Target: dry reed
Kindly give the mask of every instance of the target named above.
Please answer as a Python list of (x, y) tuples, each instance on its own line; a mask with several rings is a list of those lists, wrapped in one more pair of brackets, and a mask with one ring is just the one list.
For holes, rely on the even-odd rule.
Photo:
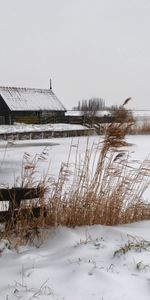
[[(125, 122), (121, 115), (121, 108), (118, 109), (118, 123), (112, 123), (107, 127), (103, 141), (98, 145), (94, 155), (93, 155), (95, 144), (89, 149), (87, 141), (87, 148), (82, 159), (79, 154), (77, 144), (77, 152), (73, 171), (70, 167), (70, 158), (73, 145), (71, 145), (69, 156), (67, 162), (62, 164), (57, 180), (45, 178), (40, 182), (41, 191), (38, 202), (36, 204), (29, 203), (25, 215), (21, 206), (14, 221), (7, 222), (5, 229), (1, 234), (7, 236), (12, 232), (16, 235), (30, 239), (33, 233), (38, 236), (39, 232), (39, 228), (43, 227), (56, 226), (60, 225), (73, 227), (75, 226), (99, 224), (112, 225), (121, 224), (150, 219), (150, 204), (143, 201), (142, 198), (143, 194), (150, 184), (150, 162), (149, 158), (135, 166), (129, 159), (129, 155), (128, 144), (125, 139), (126, 135), (131, 127), (130, 119)], [(34, 183), (33, 178), (35, 167), (35, 160), (31, 162), (27, 155), (26, 160), (27, 164), (23, 176), (23, 181), (25, 185)], [(39, 207), (39, 214), (38, 218), (33, 215), (33, 206)], [(40, 158), (45, 159), (45, 151)], [(126, 118), (128, 116), (126, 111)]]

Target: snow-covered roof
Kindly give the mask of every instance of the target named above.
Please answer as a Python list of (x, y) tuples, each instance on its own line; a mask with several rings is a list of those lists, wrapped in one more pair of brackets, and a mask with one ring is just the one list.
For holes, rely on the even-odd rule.
[(0, 94), (11, 111), (39, 111), (43, 110), (50, 111), (66, 111), (65, 107), (63, 105), (56, 96), (51, 89), (40, 89), (26, 88), (6, 87), (0, 87)]

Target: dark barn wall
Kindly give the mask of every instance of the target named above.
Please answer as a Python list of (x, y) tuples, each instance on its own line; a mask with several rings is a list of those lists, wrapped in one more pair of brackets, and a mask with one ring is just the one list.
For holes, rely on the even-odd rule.
[(13, 119), (13, 123), (16, 122), (21, 123), (34, 124), (38, 123), (39, 118), (36, 112), (28, 111), (14, 111), (13, 113), (12, 111)]
[(10, 124), (11, 122), (11, 112), (10, 110), (1, 96), (0, 94), (0, 124)]
[(11, 113), (13, 113), (13, 123), (15, 122), (31, 124), (36, 124), (51, 123), (55, 123), (60, 122), (60, 121), (64, 115), (64, 112), (58, 111), (38, 111), (16, 111)]

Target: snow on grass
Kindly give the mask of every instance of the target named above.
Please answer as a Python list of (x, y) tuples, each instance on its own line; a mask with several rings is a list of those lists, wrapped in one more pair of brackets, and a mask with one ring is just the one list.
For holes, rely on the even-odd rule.
[[(1, 273), (0, 286), (0, 299), (9, 300), (19, 299), (26, 300), (33, 299), (48, 300), (52, 299), (57, 300), (139, 300), (148, 300), (150, 296), (150, 249), (149, 245), (150, 241), (150, 230), (149, 232), (150, 221), (146, 221), (128, 225), (116, 226), (111, 227), (98, 225), (92, 226), (86, 226), (72, 229), (60, 227), (42, 231), (45, 237), (44, 241), (36, 239), (32, 245), (20, 246), (12, 247), (10, 242), (6, 240), (0, 242), (0, 269)], [(6, 184), (13, 184), (20, 175), (24, 152), (28, 152), (32, 156), (40, 153), (46, 145), (48, 154), (47, 161), (40, 163), (37, 178), (41, 176), (43, 172), (47, 170), (50, 160), (51, 164), (49, 172), (51, 176), (56, 176), (62, 161), (66, 161), (67, 159), (72, 139), (68, 138), (56, 139), (37, 141), (22, 141), (7, 145), (4, 141), (0, 143), (0, 159), (1, 163), (0, 182)], [(130, 143), (133, 143), (130, 154), (132, 159), (144, 159), (148, 154), (150, 147), (150, 142), (147, 136), (131, 136), (127, 138)], [(71, 157), (71, 162), (75, 160), (77, 146), (79, 140), (79, 151), (81, 154), (85, 151), (87, 139), (86, 137), (74, 138), (72, 143), (73, 145)], [(99, 137), (91, 137), (90, 144), (94, 143), (98, 145)]]
[(148, 300), (150, 292), (150, 263), (149, 248), (146, 249), (142, 248), (137, 251), (134, 247), (124, 254), (114, 255), (116, 251), (130, 242), (141, 244), (144, 239), (150, 241), (149, 221), (123, 226), (109, 227), (99, 225), (70, 229), (60, 227), (56, 229), (53, 228), (47, 232), (47, 238), (41, 246), (36, 243), (37, 247), (18, 247), (16, 251), (7, 248), (1, 252), (0, 263), (1, 276), (0, 285), (0, 291), (1, 299), (20, 299), (25, 300), (34, 299), (47, 300), (45, 299), (84, 300), (121, 300), (119, 299), (128, 300)]

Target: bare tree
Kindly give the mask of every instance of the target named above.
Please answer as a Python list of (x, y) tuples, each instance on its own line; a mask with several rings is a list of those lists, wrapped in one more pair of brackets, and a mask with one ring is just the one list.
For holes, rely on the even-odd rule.
[(97, 98), (84, 99), (80, 102), (79, 100), (78, 105), (75, 109), (81, 111), (85, 113), (83, 114), (89, 117), (94, 117), (96, 114), (96, 112), (105, 108), (105, 103), (104, 99), (100, 98), (97, 97)]

